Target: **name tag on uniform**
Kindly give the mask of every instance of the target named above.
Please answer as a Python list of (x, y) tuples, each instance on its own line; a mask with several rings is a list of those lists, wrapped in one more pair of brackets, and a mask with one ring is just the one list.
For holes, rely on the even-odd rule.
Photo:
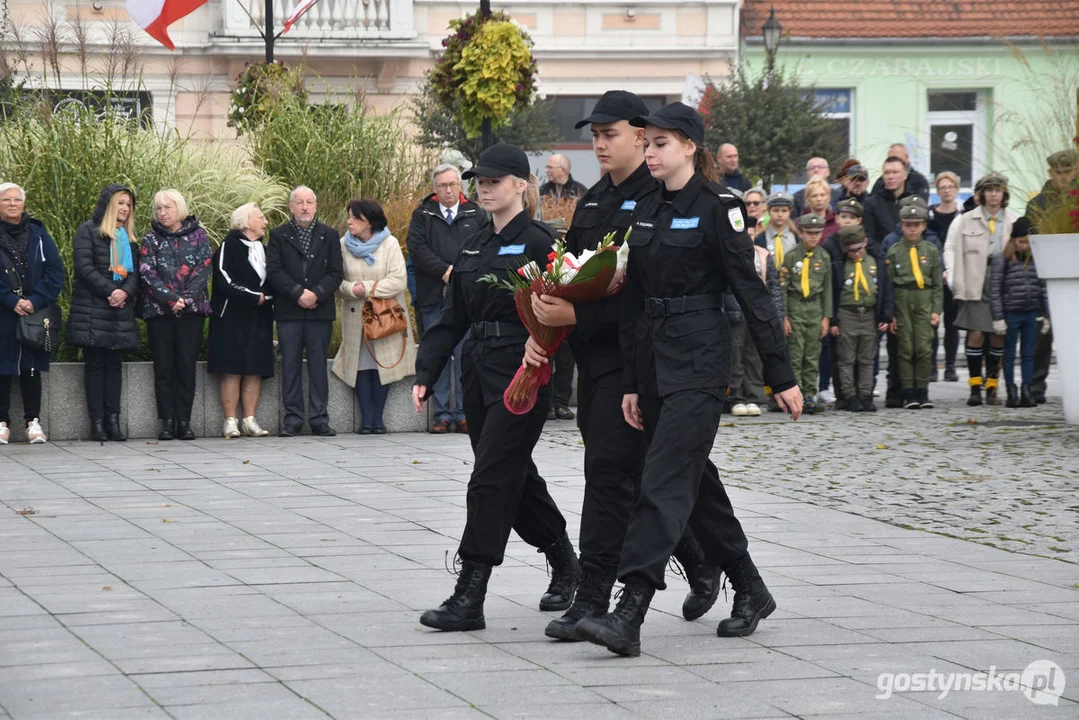
[(634, 210), (637, 204), (635, 200), (626, 200), (622, 205), (620, 209), (624, 211), (628, 210), (630, 211)]
[(698, 217), (691, 218), (673, 218), (671, 222), (671, 229), (675, 230), (682, 229), (694, 229), (698, 227), (700, 218)]
[(510, 245), (500, 247), (499, 250), (498, 255), (515, 255), (524, 254), (526, 245), (522, 244)]

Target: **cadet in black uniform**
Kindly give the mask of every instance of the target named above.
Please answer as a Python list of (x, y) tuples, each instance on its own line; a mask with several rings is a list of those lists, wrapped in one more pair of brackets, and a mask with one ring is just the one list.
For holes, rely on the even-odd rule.
[(624, 656), (640, 654), (640, 628), (654, 592), (665, 587), (664, 569), (688, 522), (709, 563), (723, 568), (735, 590), (732, 615), (716, 628), (719, 636), (745, 636), (775, 609), (775, 603), (747, 552), (747, 540), (709, 456), (718, 427), (730, 370), (730, 330), (721, 305), (728, 286), (746, 312), (746, 323), (761, 358), (765, 382), (772, 387), (777, 403), (795, 419), (801, 414), (801, 397), (790, 366), (784, 335), (769, 291), (756, 272), (752, 243), (745, 231), (745, 211), (741, 201), (715, 180), (715, 168), (704, 146), (704, 127), (699, 115), (683, 103), (671, 103), (650, 116), (633, 119), (632, 124), (645, 127), (645, 161), (661, 185), (637, 202), (631, 235), (627, 286), (623, 292), (621, 334), (625, 360), (623, 412), (629, 424), (644, 430), (648, 443), (640, 498), (634, 510), (622, 552), (618, 575), (625, 586), (617, 608), (607, 616), (582, 618), (576, 628), (579, 635)]
[[(585, 488), (580, 531), (581, 581), (573, 604), (563, 617), (551, 621), (544, 634), (562, 640), (581, 640), (573, 629), (583, 616), (606, 614), (628, 523), (639, 489), (646, 448), (643, 434), (626, 423), (622, 411), (622, 357), (618, 334), (621, 294), (597, 302), (573, 304), (559, 298), (532, 299), (538, 319), (551, 326), (575, 325), (569, 339), (578, 367), (578, 425), (585, 443)], [(605, 176), (580, 198), (566, 239), (567, 249), (579, 257), (584, 250), (594, 250), (609, 232), (616, 232), (615, 243), (622, 244), (638, 200), (657, 186), (643, 161), (643, 129), (631, 127), (628, 120), (647, 114), (647, 105), (635, 94), (617, 89), (603, 94), (589, 117), (577, 123), (577, 129), (591, 123), (594, 150)], [(719, 590), (719, 570), (705, 565), (702, 552), (689, 531), (674, 553), (685, 569), (691, 588), (683, 605), (683, 616), (692, 621), (712, 608)], [(537, 365), (548, 361), (542, 349), (530, 339), (526, 344), (526, 362)]]
[(418, 413), (454, 348), (471, 328), (471, 335), (463, 348), (462, 379), (464, 409), (475, 460), (467, 491), (467, 520), (458, 552), (463, 561), (454, 593), (439, 608), (423, 613), (421, 624), (443, 630), (472, 630), (485, 628), (483, 604), (492, 567), (501, 564), (511, 527), (525, 541), (545, 553), (553, 571), (550, 586), (540, 602), (540, 610), (565, 610), (571, 603), (578, 576), (577, 558), (565, 530), (566, 525), (531, 457), (551, 403), (549, 388), (541, 388), (536, 406), (528, 414), (514, 415), (505, 408), (502, 395), (520, 365), (527, 333), (516, 310), (512, 293), (478, 280), (489, 272), (501, 276), (531, 261), (545, 267), (555, 238), (553, 230), (529, 217), (522, 204), (530, 172), (526, 154), (514, 146), (498, 144), (483, 152), (479, 164), (462, 177), (477, 176), (479, 200), (492, 217), (478, 232), (466, 240), (455, 262), (444, 309), (438, 321), (423, 335), (418, 352), (413, 400)]

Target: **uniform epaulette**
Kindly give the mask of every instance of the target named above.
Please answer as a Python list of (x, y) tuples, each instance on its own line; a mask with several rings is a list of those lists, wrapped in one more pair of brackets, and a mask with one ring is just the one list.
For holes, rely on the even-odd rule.
[(532, 217), (531, 222), (533, 225), (543, 229), (552, 239), (556, 238), (558, 235), (557, 231), (555, 230), (549, 225), (542, 221)]
[(727, 187), (721, 183), (713, 182), (706, 182), (705, 187), (720, 199), (724, 204), (733, 205), (741, 204), (742, 200), (737, 196)]

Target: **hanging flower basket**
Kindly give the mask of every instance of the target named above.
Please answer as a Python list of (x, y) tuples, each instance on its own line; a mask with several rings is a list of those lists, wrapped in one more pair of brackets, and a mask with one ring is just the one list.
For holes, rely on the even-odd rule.
[(428, 77), (437, 99), (444, 107), (456, 109), (456, 119), (470, 138), (481, 134), (483, 120), (489, 118), (495, 128), (502, 125), (513, 111), (530, 106), (536, 91), (537, 66), (531, 52), (532, 40), (524, 29), (502, 11), (485, 14), (477, 13), (450, 21), (451, 34), (442, 41), (444, 51)]

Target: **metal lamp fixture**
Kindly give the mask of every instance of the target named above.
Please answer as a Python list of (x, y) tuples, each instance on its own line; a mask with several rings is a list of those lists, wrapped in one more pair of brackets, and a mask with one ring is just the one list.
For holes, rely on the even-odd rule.
[(776, 18), (774, 8), (772, 7), (768, 18), (762, 27), (763, 39), (766, 51), (769, 56), (774, 56), (777, 51), (782, 32), (782, 27)]

